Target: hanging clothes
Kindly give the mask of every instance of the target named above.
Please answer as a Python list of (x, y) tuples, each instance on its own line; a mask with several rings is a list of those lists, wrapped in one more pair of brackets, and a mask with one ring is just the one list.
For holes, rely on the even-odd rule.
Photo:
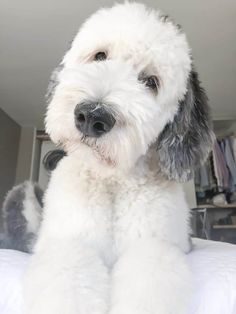
[(209, 189), (209, 184), (208, 173), (206, 164), (204, 164), (195, 171), (195, 180), (196, 192), (197, 192), (199, 197), (203, 198), (205, 195), (205, 191)]
[(213, 145), (213, 149), (204, 165), (198, 168), (195, 172), (195, 185), (197, 197), (200, 202), (207, 201), (219, 193), (224, 193), (226, 200), (230, 203), (236, 200), (236, 161), (235, 157), (236, 153), (236, 138), (232, 136), (230, 137), (228, 136), (220, 140), (215, 139)]
[(219, 144), (217, 140), (215, 140), (213, 144), (213, 154), (214, 170), (217, 181), (217, 183), (219, 191), (222, 191), (229, 188), (229, 172), (226, 163), (224, 155)]
[(232, 147), (231, 146), (230, 140), (231, 139), (227, 138), (224, 141), (225, 146), (224, 147), (224, 153), (227, 166), (229, 170), (230, 175), (232, 179), (232, 182), (235, 187), (236, 183), (236, 164), (233, 155)]
[(236, 137), (235, 136), (231, 136), (230, 140), (231, 138), (231, 142), (232, 148), (234, 159), (235, 163), (236, 161)]
[(195, 182), (196, 190), (197, 192), (201, 192), (205, 191), (210, 190), (216, 187), (215, 181), (213, 177), (211, 166), (210, 158), (208, 158), (206, 162), (198, 168), (195, 172)]

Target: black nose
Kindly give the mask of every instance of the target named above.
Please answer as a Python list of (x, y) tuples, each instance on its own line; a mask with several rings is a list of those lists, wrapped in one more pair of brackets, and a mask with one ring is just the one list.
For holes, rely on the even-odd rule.
[(91, 137), (99, 137), (104, 134), (109, 132), (113, 127), (116, 121), (112, 114), (107, 111), (104, 106), (98, 103), (83, 103), (77, 105), (74, 112), (75, 118), (75, 124), (78, 129), (85, 135)]

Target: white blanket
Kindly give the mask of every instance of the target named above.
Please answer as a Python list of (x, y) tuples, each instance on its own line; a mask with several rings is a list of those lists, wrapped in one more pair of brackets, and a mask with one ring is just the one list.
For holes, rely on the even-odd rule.
[(195, 283), (194, 287), (195, 289), (189, 312), (191, 314), (236, 314), (236, 245), (218, 242), (195, 239), (194, 242), (194, 249), (188, 256), (191, 268), (193, 272)]
[[(236, 314), (236, 246), (224, 243), (194, 239), (194, 250), (188, 256), (189, 262), (194, 275), (194, 293), (193, 298), (190, 302), (189, 314)], [(22, 314), (22, 278), (28, 262), (29, 258), (27, 254), (15, 251), (7, 250), (0, 250), (0, 314)]]

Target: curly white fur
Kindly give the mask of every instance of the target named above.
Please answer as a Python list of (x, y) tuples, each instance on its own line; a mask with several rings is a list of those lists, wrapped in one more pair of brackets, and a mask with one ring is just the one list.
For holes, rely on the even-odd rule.
[[(102, 9), (85, 22), (62, 61), (63, 67), (57, 77), (57, 83), (48, 107), (46, 122), (47, 130), (54, 141), (63, 145), (69, 155), (61, 160), (57, 168), (53, 173), (45, 199), (44, 217), (39, 238), (26, 279), (25, 290), (25, 314), (185, 314), (191, 289), (191, 277), (185, 259), (185, 254), (189, 249), (189, 214), (181, 185), (173, 181), (168, 181), (162, 173), (158, 163), (158, 157), (155, 147), (155, 142), (167, 123), (173, 120), (178, 110), (178, 104), (185, 97), (191, 65), (191, 58), (185, 36), (171, 21), (162, 17), (161, 13), (146, 9), (142, 4), (127, 3), (115, 5), (112, 9)], [(116, 124), (110, 132), (98, 138), (84, 138), (75, 126), (74, 119), (74, 107), (85, 100), (101, 102), (116, 117)], [(160, 84), (157, 95), (137, 79), (141, 73), (157, 76)], [(101, 62), (92, 61), (97, 51), (107, 51), (108, 60)]]

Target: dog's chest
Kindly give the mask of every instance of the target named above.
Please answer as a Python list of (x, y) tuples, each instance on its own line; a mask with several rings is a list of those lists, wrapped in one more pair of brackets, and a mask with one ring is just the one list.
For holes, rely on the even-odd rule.
[[(110, 197), (110, 206), (111, 213), (110, 228), (110, 232), (115, 249), (120, 250), (128, 242), (137, 240), (138, 238), (151, 237), (162, 235), (167, 222), (168, 214), (166, 211), (166, 203), (168, 203), (165, 196), (165, 192), (163, 196), (163, 187), (156, 184), (151, 180), (147, 178), (139, 178), (135, 177), (131, 178), (120, 179), (119, 181), (115, 182), (110, 181), (108, 187), (108, 194)], [(165, 202), (162, 201), (164, 197)]]

